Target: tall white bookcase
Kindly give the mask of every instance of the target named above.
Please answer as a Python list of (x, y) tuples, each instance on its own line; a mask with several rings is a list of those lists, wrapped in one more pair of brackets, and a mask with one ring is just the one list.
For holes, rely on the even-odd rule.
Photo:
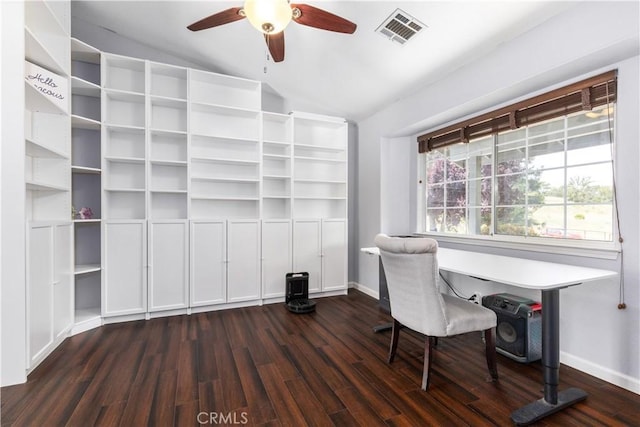
[[(101, 325), (101, 238), (102, 204), (101, 200), (102, 184), (101, 143), (101, 74), (100, 70), (101, 54), (98, 50), (76, 39), (71, 38), (71, 49), (72, 114), (71, 119), (72, 147), (72, 205), (74, 209), (74, 226), (75, 292), (74, 305), (75, 309), (73, 334)], [(85, 213), (82, 208), (91, 210), (91, 214)]]
[(294, 270), (310, 272), (309, 293), (324, 292), (344, 289), (347, 279), (347, 152), (348, 130), (347, 123), (342, 119), (302, 113), (294, 113), (293, 142), (293, 266)]
[(72, 249), (73, 229), (71, 219), (71, 144), (69, 23), (70, 11), (68, 2), (29, 1), (24, 3), (25, 12), (25, 192), (27, 228), (26, 251), (27, 369), (32, 370), (66, 337), (73, 323), (73, 262)]

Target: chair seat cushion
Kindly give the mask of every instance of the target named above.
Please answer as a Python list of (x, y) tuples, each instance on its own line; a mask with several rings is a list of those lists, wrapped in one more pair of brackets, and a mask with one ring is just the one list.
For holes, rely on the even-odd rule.
[(489, 329), (497, 326), (497, 317), (494, 311), (469, 301), (450, 295), (442, 294), (445, 305), (445, 311), (447, 319), (447, 334), (448, 336)]

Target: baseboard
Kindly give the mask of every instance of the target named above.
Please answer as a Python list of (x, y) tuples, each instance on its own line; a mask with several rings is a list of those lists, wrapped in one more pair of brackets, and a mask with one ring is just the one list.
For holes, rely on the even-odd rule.
[(379, 292), (372, 289), (356, 282), (349, 282), (348, 284), (349, 288), (352, 288), (357, 290), (365, 294), (378, 300), (379, 300)]
[(90, 319), (80, 322), (74, 324), (69, 335), (71, 336), (79, 334), (90, 330), (102, 326), (103, 322), (101, 317), (97, 316), (96, 318)]
[(561, 363), (620, 387), (640, 395), (640, 379), (615, 371), (568, 353), (564, 352), (560, 352), (560, 359)]

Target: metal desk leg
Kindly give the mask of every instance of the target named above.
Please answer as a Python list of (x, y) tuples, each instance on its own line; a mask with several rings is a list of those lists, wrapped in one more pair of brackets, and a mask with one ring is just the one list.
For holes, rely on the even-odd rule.
[(576, 388), (570, 388), (558, 393), (560, 363), (559, 358), (559, 289), (542, 290), (542, 358), (544, 381), (544, 397), (513, 412), (510, 419), (517, 425), (522, 426), (531, 424), (545, 417), (585, 399), (588, 395), (583, 390)]
[[(379, 256), (379, 308), (386, 312), (390, 314), (390, 305), (388, 293), (388, 288), (385, 274), (381, 258)], [(388, 331), (392, 329), (392, 322), (374, 326), (373, 329), (374, 333), (378, 333)]]

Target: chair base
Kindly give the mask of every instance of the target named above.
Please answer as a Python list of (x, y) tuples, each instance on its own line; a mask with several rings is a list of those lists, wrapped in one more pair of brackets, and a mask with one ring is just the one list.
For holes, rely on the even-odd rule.
[[(486, 360), (488, 369), (491, 376), (492, 381), (498, 381), (497, 362), (495, 342), (496, 336), (495, 327), (483, 331), (484, 335)], [(438, 337), (426, 336), (425, 339), (424, 360), (422, 381), (421, 385), (421, 389), (425, 391), (428, 389), (434, 348), (437, 344)], [(393, 318), (391, 341), (387, 360), (389, 364), (393, 362), (397, 349), (400, 331), (404, 326), (397, 320)]]

